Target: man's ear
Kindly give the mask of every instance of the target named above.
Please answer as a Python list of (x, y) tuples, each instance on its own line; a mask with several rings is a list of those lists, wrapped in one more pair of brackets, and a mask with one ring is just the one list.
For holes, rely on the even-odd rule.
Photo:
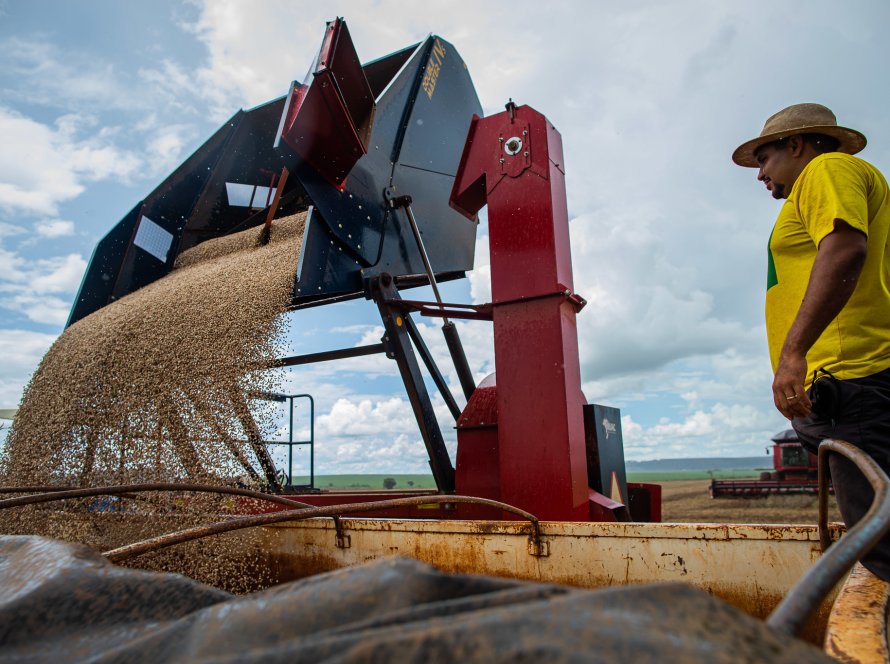
[(787, 145), (790, 150), (793, 157), (798, 157), (802, 155), (805, 147), (805, 142), (802, 135), (794, 135), (787, 138)]

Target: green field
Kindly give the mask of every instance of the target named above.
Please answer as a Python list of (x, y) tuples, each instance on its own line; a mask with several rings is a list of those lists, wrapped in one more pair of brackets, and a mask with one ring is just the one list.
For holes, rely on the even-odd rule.
[[(416, 474), (374, 474), (372, 475), (315, 475), (315, 486), (320, 489), (370, 489), (377, 490), (384, 489), (384, 480), (391, 477), (396, 483), (393, 489), (398, 490), (436, 488), (432, 475)], [(295, 483), (306, 482), (308, 478), (295, 477)]]
[(661, 482), (679, 480), (724, 479), (758, 478), (761, 471), (756, 469), (725, 469), (727, 470), (649, 471), (635, 471), (627, 473), (627, 480), (631, 482)]
[[(379, 490), (384, 489), (384, 479), (389, 478), (395, 480), (394, 490), (426, 489), (437, 488), (432, 475), (414, 474), (374, 474), (372, 475), (316, 475), (315, 486), (320, 489), (364, 489)], [(656, 471), (636, 471), (627, 473), (628, 481), (653, 483), (677, 480), (755, 478), (759, 476), (759, 470), (749, 469), (724, 470)], [(309, 482), (307, 478), (296, 477), (295, 483)]]

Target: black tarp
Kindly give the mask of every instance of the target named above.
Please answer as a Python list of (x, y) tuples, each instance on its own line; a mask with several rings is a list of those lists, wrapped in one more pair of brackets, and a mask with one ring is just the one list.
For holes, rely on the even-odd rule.
[(815, 662), (833, 662), (810, 643), (777, 637), (763, 623), (700, 591), (682, 584), (664, 584), (593, 591), (489, 577), (446, 574), (414, 560), (395, 558), (327, 573), (246, 596), (233, 596), (177, 575), (145, 572), (115, 566), (87, 547), (42, 538), (0, 536), (0, 660), (6, 662), (466, 662), (608, 662), (640, 664), (674, 662)]

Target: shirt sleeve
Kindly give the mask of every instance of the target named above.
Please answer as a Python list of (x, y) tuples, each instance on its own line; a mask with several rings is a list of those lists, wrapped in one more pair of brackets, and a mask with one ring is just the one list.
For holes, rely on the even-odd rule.
[(844, 159), (827, 157), (812, 165), (812, 169), (805, 176), (798, 200), (799, 216), (808, 232), (818, 247), (822, 240), (835, 229), (835, 220), (839, 219), (868, 236), (868, 207), (867, 202), (868, 174), (854, 162)]

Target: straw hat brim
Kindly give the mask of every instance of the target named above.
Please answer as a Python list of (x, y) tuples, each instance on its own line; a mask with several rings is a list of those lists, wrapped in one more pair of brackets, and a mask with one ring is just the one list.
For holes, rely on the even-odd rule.
[(732, 154), (733, 161), (740, 166), (755, 168), (759, 166), (755, 157), (756, 150), (765, 144), (798, 134), (819, 134), (831, 136), (841, 141), (837, 151), (849, 154), (856, 154), (866, 146), (867, 140), (863, 134), (855, 130), (835, 125), (819, 125), (787, 129), (782, 131), (759, 136), (740, 145)]

